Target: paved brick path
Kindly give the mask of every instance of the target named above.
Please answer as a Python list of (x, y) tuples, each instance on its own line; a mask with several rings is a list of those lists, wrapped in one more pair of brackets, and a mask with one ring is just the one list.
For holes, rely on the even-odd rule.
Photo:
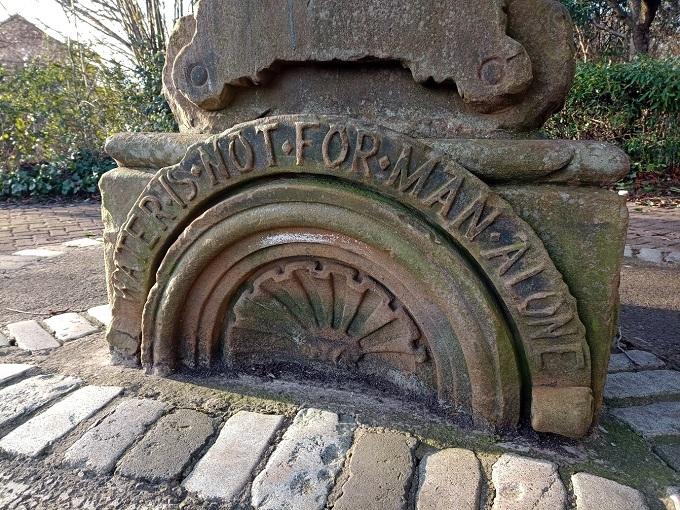
[(680, 209), (641, 208), (633, 204), (629, 204), (630, 220), (627, 243), (631, 247), (640, 249), (647, 248), (670, 251), (680, 252)]
[(64, 203), (26, 204), (6, 203), (0, 202), (0, 254), (9, 253), (26, 248), (63, 242), (88, 235), (100, 236), (103, 227), (101, 222), (100, 203), (96, 200)]

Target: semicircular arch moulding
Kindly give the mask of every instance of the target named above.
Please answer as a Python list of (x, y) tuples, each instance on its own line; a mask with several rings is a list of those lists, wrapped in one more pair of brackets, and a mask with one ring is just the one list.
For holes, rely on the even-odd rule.
[[(138, 357), (142, 331), (142, 314), (159, 266), (171, 244), (194, 219), (222, 197), (258, 180), (287, 175), (319, 176), (343, 181), (389, 198), (422, 216), (468, 258), (487, 282), (501, 306), (515, 340), (516, 349), (532, 393), (532, 416), (558, 412), (554, 404), (563, 390), (578, 395), (580, 429), (585, 433), (592, 419), (589, 350), (573, 298), (541, 242), (531, 228), (513, 212), (511, 207), (459, 164), (414, 139), (344, 118), (323, 118), (304, 116), (289, 116), (264, 119), (240, 125), (189, 149), (180, 164), (159, 171), (138, 199), (118, 237), (114, 260), (113, 285), (114, 318), (107, 334), (114, 351), (129, 357)], [(542, 420), (533, 419), (534, 428), (541, 430)]]

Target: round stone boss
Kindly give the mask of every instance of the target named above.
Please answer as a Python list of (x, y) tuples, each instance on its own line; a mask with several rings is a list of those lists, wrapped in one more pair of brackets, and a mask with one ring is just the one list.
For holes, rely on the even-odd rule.
[[(114, 317), (108, 335), (112, 348), (123, 355), (136, 356), (143, 342), (142, 362), (163, 371), (176, 367), (178, 362), (193, 366), (213, 359), (216, 338), (228, 334), (216, 351), (231, 352), (227, 307), (238, 303), (232, 294), (243, 296), (243, 287), (262, 285), (258, 271), (279, 271), (285, 275), (301, 275), (288, 264), (301, 262), (317, 268), (305, 277), (324, 279), (324, 267), (351, 268), (384, 290), (383, 299), (392, 300), (393, 312), (402, 307), (421, 333), (422, 345), (409, 338), (415, 351), (421, 346), (432, 361), (436, 391), (483, 421), (501, 423), (514, 420), (520, 406), (508, 414), (504, 401), (511, 402), (508, 378), (492, 376), (493, 370), (507, 368), (532, 391), (532, 423), (537, 430), (556, 431), (566, 406), (579, 411), (569, 418), (581, 435), (592, 421), (589, 350), (574, 300), (538, 237), (510, 206), (465, 168), (414, 139), (350, 119), (286, 115), (240, 125), (189, 149), (180, 164), (159, 171), (138, 199), (118, 237), (113, 278)], [(177, 335), (158, 335), (176, 322), (165, 303), (180, 303), (172, 295), (193, 292), (190, 284), (202, 275), (217, 282), (224, 275), (224, 289), (201, 301), (210, 312), (201, 323), (200, 314), (192, 316), (206, 329)], [(442, 316), (454, 333), (447, 342), (437, 328), (426, 330), (425, 319), (406, 304), (409, 293), (419, 289), (413, 303), (425, 302), (437, 295), (435, 282), (457, 273), (467, 263), (468, 276), (449, 281), (455, 292), (429, 308), (432, 316)], [(306, 242), (266, 245), (243, 259), (253, 263), (240, 273), (213, 265), (205, 253), (232, 255), (237, 247), (264, 241), (247, 237), (260, 233), (269, 239), (298, 233)], [(481, 308), (465, 317), (477, 322), (479, 345), (486, 345), (486, 354), (471, 356), (456, 314), (450, 314), (451, 306), (470, 307), (466, 299), (486, 292), (491, 308)], [(488, 372), (481, 379), (498, 382), (487, 406), (475, 401), (475, 382), (469, 378), (478, 372)], [(432, 344), (446, 344), (444, 357), (461, 356), (454, 364), (465, 370), (450, 369), (454, 383), (445, 383)], [(209, 235), (192, 258), (183, 257), (195, 244), (191, 239), (209, 223), (211, 229), (232, 219), (233, 225), (219, 235)], [(425, 261), (440, 247), (457, 258), (448, 266)], [(398, 232), (404, 224), (411, 229), (382, 246), (375, 245), (382, 232)], [(313, 178), (297, 203), (286, 198), (300, 192), (294, 179)], [(417, 241), (407, 235), (420, 229), (431, 229), (431, 235)], [(221, 236), (241, 232), (227, 251)], [(485, 333), (482, 324), (496, 323), (499, 316), (504, 327)], [(324, 243), (307, 242), (321, 233), (338, 239)], [(331, 189), (340, 192), (342, 184), (350, 186), (349, 195), (333, 198)], [(249, 208), (236, 214), (230, 208), (239, 200)], [(505, 331), (513, 338), (510, 356), (506, 350)], [(428, 378), (424, 375), (414, 385), (425, 391)], [(397, 262), (397, 247), (412, 250)], [(390, 286), (388, 268), (400, 276)], [(254, 207), (255, 196), (264, 200), (261, 211)], [(561, 395), (569, 395), (574, 402), (559, 404)], [(506, 364), (516, 356), (521, 369)], [(392, 210), (392, 220), (376, 218)], [(352, 247), (366, 245), (360, 256)], [(277, 186), (283, 176), (294, 180)], [(367, 215), (371, 203), (379, 209)], [(197, 341), (193, 355), (187, 346)], [(318, 358), (334, 358), (330, 351)], [(346, 223), (335, 221), (345, 213)], [(394, 356), (414, 356), (400, 351)], [(388, 365), (404, 366), (393, 360)]]

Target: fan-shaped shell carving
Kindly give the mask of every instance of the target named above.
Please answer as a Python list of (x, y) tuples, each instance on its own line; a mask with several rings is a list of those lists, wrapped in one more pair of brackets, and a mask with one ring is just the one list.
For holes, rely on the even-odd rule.
[(418, 343), (422, 335), (411, 316), (389, 291), (367, 275), (355, 269), (333, 262), (318, 260), (306, 260), (281, 264), (260, 274), (240, 295), (233, 306), (227, 333), (231, 349), (237, 351), (248, 351), (250, 346), (268, 345), (273, 351), (293, 353), (308, 358), (327, 361), (348, 366), (356, 365), (366, 355), (374, 354), (378, 355), (393, 354), (410, 356), (412, 364), (426, 360), (426, 349)]

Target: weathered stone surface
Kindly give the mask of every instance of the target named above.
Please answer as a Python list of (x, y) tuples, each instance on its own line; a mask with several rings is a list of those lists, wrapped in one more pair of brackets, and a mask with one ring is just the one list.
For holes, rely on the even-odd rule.
[[(488, 183), (521, 182), (581, 185), (587, 184), (598, 185), (614, 183), (629, 173), (629, 157), (615, 146), (597, 142), (585, 141), (455, 139), (451, 140), (422, 140), (450, 156), (476, 176)], [(140, 166), (159, 168), (178, 164), (190, 147), (209, 138), (209, 134), (191, 133), (120, 133), (107, 138), (106, 151), (123, 169), (114, 170), (125, 172), (130, 167)], [(143, 172), (137, 177), (146, 184), (153, 177), (147, 172)]]
[(80, 238), (69, 241), (62, 243), (65, 247), (79, 248), (96, 247), (101, 246), (102, 242), (98, 239), (86, 237), (87, 238)]
[(12, 380), (20, 376), (25, 375), (32, 370), (35, 369), (35, 366), (27, 364), (14, 364), (11, 363), (7, 364), (0, 364), (0, 384), (3, 384)]
[(407, 508), (408, 492), (413, 473), (413, 450), (416, 444), (416, 439), (394, 432), (367, 432), (363, 431), (358, 433), (353, 446), (347, 470), (349, 477), (342, 487), (339, 497), (333, 505), (333, 510), (354, 510), (360, 508), (369, 508), (373, 510), (394, 510)]
[[(420, 137), (468, 138), (485, 133), (535, 129), (552, 113), (560, 108), (570, 86), (574, 70), (572, 25), (565, 10), (558, 2), (541, 0), (513, 1), (507, 8), (508, 34), (527, 48), (533, 69), (533, 83), (527, 92), (510, 98), (514, 106), (489, 115), (472, 111), (451, 86), (425, 87), (415, 82), (410, 72), (394, 62), (374, 61), (367, 64), (327, 63), (286, 63), (277, 67), (275, 79), (257, 86), (234, 87), (238, 92), (236, 99), (225, 109), (216, 112), (204, 110), (194, 104), (177, 90), (172, 77), (173, 65), (180, 50), (191, 42), (197, 25), (193, 16), (182, 17), (170, 39), (164, 76), (164, 89), (182, 131), (217, 133), (241, 122), (252, 120), (268, 113), (344, 114), (381, 123), (405, 133), (412, 133)], [(374, 19), (369, 15), (360, 26), (377, 27), (379, 33), (397, 30), (385, 24), (406, 10), (398, 9)], [(423, 48), (444, 48), (447, 44), (448, 35), (442, 40), (435, 39), (427, 31), (428, 39)], [(337, 10), (330, 10), (326, 22), (333, 23), (339, 17), (352, 18)], [(220, 27), (222, 38), (238, 40), (240, 32), (225, 37), (221, 21), (213, 26)], [(276, 3), (277, 19), (285, 18), (280, 5)], [(480, 14), (486, 12), (488, 6), (474, 5)], [(324, 36), (317, 41), (320, 45), (333, 36)], [(262, 11), (270, 17), (269, 8), (263, 3)], [(356, 15), (364, 17), (364, 9), (357, 9)], [(295, 33), (299, 35), (299, 24), (294, 22)], [(343, 56), (339, 60), (352, 59), (352, 55)], [(377, 11), (390, 8), (381, 4)], [(461, 22), (465, 23), (465, 17), (458, 13)], [(250, 50), (251, 42), (242, 44)], [(410, 3), (410, 9), (421, 7)], [(352, 29), (349, 34), (360, 34)], [(413, 26), (418, 33), (425, 33)]]
[(54, 334), (57, 339), (63, 342), (77, 339), (95, 332), (99, 329), (77, 313), (70, 312), (53, 316), (43, 321)]
[(525, 510), (529, 508), (536, 510), (557, 510), (566, 508), (567, 498), (566, 490), (557, 471), (557, 465), (551, 462), (532, 459), (511, 454), (503, 454), (493, 466), (492, 471), (492, 480), (496, 493), (493, 505), (493, 510)]
[(482, 475), (480, 462), (472, 451), (468, 450), (451, 448), (428, 455), (421, 460), (419, 468), (419, 485), (416, 497), (416, 510), (475, 510), (479, 509), (482, 483)]
[(136, 168), (160, 168), (175, 164), (181, 160), (189, 147), (206, 139), (210, 135), (197, 133), (118, 133), (106, 139), (105, 150), (121, 167)]
[(81, 383), (79, 379), (57, 375), (38, 375), (18, 382), (0, 390), (0, 432), (23, 415), (33, 412), (54, 399), (74, 389)]
[(10, 345), (9, 339), (1, 332), (0, 333), (0, 347), (6, 347)]
[(615, 416), (627, 423), (631, 428), (644, 437), (649, 438), (672, 435), (680, 435), (680, 402), (660, 402), (648, 405), (611, 409), (610, 412)]
[(114, 411), (89, 430), (66, 451), (64, 459), (69, 464), (103, 474), (111, 473), (114, 469), (116, 463), (128, 448), (145, 432), (147, 428), (161, 417), (166, 407), (162, 402), (146, 399), (130, 399), (119, 404)]
[(637, 350), (631, 350), (624, 353), (618, 353), (612, 354), (609, 364), (609, 373), (643, 370), (657, 369), (664, 368), (665, 363), (653, 354), (648, 352)]
[(154, 427), (145, 435), (143, 439), (128, 452), (118, 464), (117, 473), (123, 476), (154, 482), (168, 481), (179, 478), (195, 453), (203, 446), (214, 430), (211, 418), (203, 413), (185, 409), (181, 409), (171, 414), (162, 417)]
[(572, 483), (576, 501), (576, 510), (649, 510), (642, 493), (632, 488), (607, 479), (584, 473), (578, 473), (572, 476)]
[(254, 470), (267, 450), (274, 435), (283, 422), (283, 416), (240, 411), (227, 420), (214, 444), (198, 462), (189, 476), (184, 480), (183, 485), (187, 490), (194, 492), (207, 499), (216, 499), (228, 502), (235, 500), (243, 491), (253, 475)]
[[(323, 0), (312, 3), (291, 0), (283, 10), (280, 2), (269, 0), (259, 2), (256, 6), (234, 1), (203, 1), (195, 14), (197, 29), (192, 41), (180, 51), (173, 65), (173, 80), (176, 87), (194, 103), (209, 111), (224, 108), (235, 96), (234, 87), (265, 82), (277, 62), (302, 62), (359, 61), (371, 58), (400, 62), (411, 71), (416, 81), (455, 82), (457, 89), (466, 102), (480, 106), (485, 111), (494, 110), (505, 103), (504, 97), (526, 91), (533, 78), (531, 60), (522, 46), (506, 35), (505, 17), (497, 3), (487, 0), (480, 2), (460, 1), (454, 11), (433, 0), (424, 0), (416, 4), (399, 0), (368, 1), (359, 9), (348, 9), (340, 0)], [(426, 31), (412, 23), (412, 19), (433, 20)], [(251, 33), (267, 33), (267, 40), (245, 36)], [(394, 37), (384, 38), (386, 26)], [(467, 28), (472, 25), (477, 29), (472, 32)], [(248, 45), (248, 52), (243, 52), (243, 45)]]
[(611, 348), (611, 340), (616, 332), (619, 276), (628, 223), (628, 213), (624, 198), (605, 190), (576, 188), (563, 186), (506, 186), (492, 188), (510, 203), (517, 214), (528, 223), (542, 240), (552, 259), (577, 301), (579, 316), (586, 327), (589, 350), (590, 361), (592, 365), (592, 387), (596, 414), (601, 404)]
[[(102, 218), (104, 225), (104, 248), (105, 270), (109, 276), (113, 270), (113, 252), (117, 235), (133, 205), (146, 185), (152, 177), (155, 170), (146, 170), (123, 168), (118, 168), (114, 171), (106, 172), (100, 179), (98, 185), (102, 199)], [(113, 293), (111, 278), (107, 276), (107, 292), (110, 304)]]
[(630, 163), (628, 156), (621, 150), (609, 144), (589, 141), (542, 140), (465, 140), (461, 139), (431, 142), (436, 147), (446, 152), (472, 173), (489, 184), (497, 184), (508, 182), (523, 182), (577, 185), (597, 185), (610, 184), (618, 181), (629, 173)]
[(48, 258), (60, 256), (64, 254), (64, 252), (48, 248), (34, 248), (30, 249), (25, 249), (16, 252), (12, 255), (24, 257), (43, 258)]
[(19, 269), (26, 266), (31, 263), (34, 259), (30, 257), (19, 256), (13, 255), (0, 255), (0, 271), (14, 270)]
[(675, 443), (662, 444), (658, 444), (654, 446), (654, 450), (671, 468), (680, 473), (680, 443), (674, 442)]
[(0, 440), (0, 449), (9, 453), (33, 457), (37, 456), (53, 443), (75, 428), (80, 423), (91, 416), (122, 392), (122, 388), (118, 387), (87, 386), (78, 390), (67, 396), (43, 412), (12, 431)]
[(591, 388), (567, 388), (533, 387), (532, 392), (531, 423), (533, 429), (539, 432), (548, 432), (560, 434), (564, 436), (578, 438), (584, 436), (588, 431), (593, 410), (593, 398)]
[(304, 409), (298, 413), (292, 425), (286, 430), (280, 443), (270, 457), (264, 469), (253, 481), (251, 492), (252, 505), (257, 509), (321, 510), (324, 506), (336, 476), (343, 464), (345, 455), (351, 444), (354, 427), (354, 421), (342, 421), (336, 414), (315, 409)]
[(634, 399), (642, 400), (657, 399), (680, 399), (680, 372), (671, 370), (653, 370), (653, 371), (613, 373), (608, 376), (604, 394), (606, 399), (613, 402)]
[(110, 305), (107, 304), (94, 307), (87, 310), (87, 314), (103, 325), (107, 326), (111, 323), (112, 314)]
[(46, 350), (60, 347), (61, 344), (57, 341), (34, 320), (28, 320), (12, 323), (7, 326), (10, 336), (15, 340), (17, 346), (22, 349), (30, 351), (35, 351)]

